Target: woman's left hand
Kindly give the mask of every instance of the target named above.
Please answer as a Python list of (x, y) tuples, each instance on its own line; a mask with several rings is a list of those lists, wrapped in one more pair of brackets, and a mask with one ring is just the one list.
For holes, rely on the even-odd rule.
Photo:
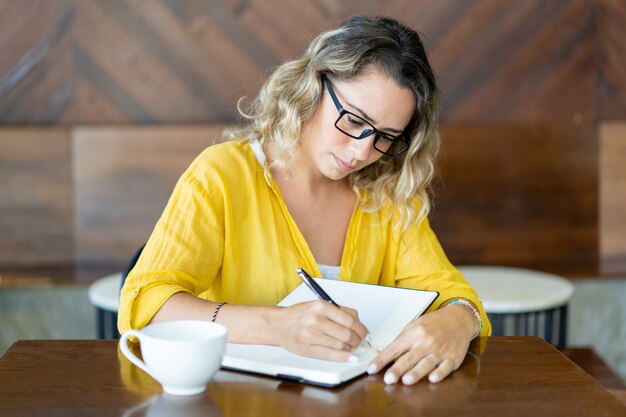
[(377, 372), (393, 361), (396, 361), (385, 373), (384, 380), (386, 384), (393, 384), (401, 380), (404, 385), (412, 385), (429, 374), (429, 382), (438, 382), (442, 380), (459, 367), (463, 361), (467, 352), (469, 344), (476, 333), (478, 324), (474, 316), (467, 308), (454, 304), (424, 315), (408, 324), (399, 336), (389, 345), (379, 353), (369, 366), (368, 373), (373, 374)]

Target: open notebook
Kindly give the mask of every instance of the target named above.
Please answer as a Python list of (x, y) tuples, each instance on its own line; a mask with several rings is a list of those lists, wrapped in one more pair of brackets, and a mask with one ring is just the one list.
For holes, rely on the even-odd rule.
[[(228, 343), (221, 367), (228, 369), (269, 375), (298, 382), (331, 387), (339, 385), (365, 373), (370, 361), (376, 356), (376, 351), (390, 344), (410, 321), (424, 313), (438, 296), (438, 292), (399, 288), (324, 279), (316, 279), (317, 283), (340, 305), (356, 309), (359, 313), (359, 318), (370, 331), (372, 349), (360, 348), (354, 352), (360, 361), (349, 363), (329, 361), (305, 357), (290, 352), (280, 346), (258, 345), (249, 345)], [(303, 283), (281, 301), (278, 306), (287, 306), (317, 299), (308, 287)]]

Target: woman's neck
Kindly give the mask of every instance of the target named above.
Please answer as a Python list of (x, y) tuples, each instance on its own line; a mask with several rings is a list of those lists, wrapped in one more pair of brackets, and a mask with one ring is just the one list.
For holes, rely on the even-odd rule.
[[(304, 193), (317, 197), (331, 194), (337, 192), (344, 192), (351, 188), (349, 178), (347, 177), (340, 180), (334, 180), (327, 177), (321, 173), (315, 164), (311, 159), (306, 157), (307, 153), (303, 152), (301, 143), (297, 143), (294, 158), (290, 160), (286, 167), (271, 167), (271, 173), (274, 180), (283, 185), (296, 186)], [(266, 144), (264, 147), (264, 152), (270, 167), (275, 155), (272, 144)]]

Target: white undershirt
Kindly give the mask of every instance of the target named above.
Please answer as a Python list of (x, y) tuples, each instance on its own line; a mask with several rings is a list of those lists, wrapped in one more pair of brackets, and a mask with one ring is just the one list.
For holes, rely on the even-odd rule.
[[(334, 266), (322, 264), (317, 263), (323, 278), (327, 279), (338, 280), (340, 271), (340, 266)], [(249, 144), (256, 158), (263, 167), (265, 163), (265, 156), (262, 149), (260, 142), (255, 140), (256, 141), (250, 141)]]
[(250, 146), (255, 156), (259, 163), (263, 166), (265, 165), (265, 156), (261, 145), (259, 141), (255, 140), (253, 140), (249, 142), (249, 146)]
[(340, 271), (340, 266), (334, 266), (322, 264), (318, 263), (318, 267), (321, 273), (323, 278), (327, 279), (338, 280)]

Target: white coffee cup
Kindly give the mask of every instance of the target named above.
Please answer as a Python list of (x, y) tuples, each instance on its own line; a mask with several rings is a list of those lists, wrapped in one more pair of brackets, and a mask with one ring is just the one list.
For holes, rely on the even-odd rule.
[[(174, 395), (193, 395), (198, 394), (206, 390), (206, 385), (219, 369), (224, 355), (226, 346), (227, 330), (223, 325), (206, 321), (185, 320), (164, 322), (149, 325), (141, 330), (129, 330), (122, 335), (119, 342), (122, 353), (134, 364), (140, 368), (161, 384), (165, 392)], [(128, 339), (131, 335), (139, 339), (143, 361), (134, 354), (128, 346)]]

